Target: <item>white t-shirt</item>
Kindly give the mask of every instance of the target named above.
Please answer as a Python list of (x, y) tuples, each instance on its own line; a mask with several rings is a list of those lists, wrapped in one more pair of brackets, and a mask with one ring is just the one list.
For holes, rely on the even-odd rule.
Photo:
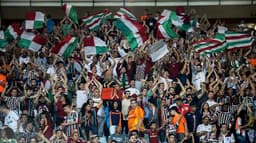
[(19, 117), (15, 112), (10, 110), (6, 116), (5, 118), (4, 125), (7, 125), (9, 127), (15, 132), (17, 131), (17, 125)]
[[(113, 67), (113, 75), (114, 77), (118, 77), (117, 70), (116, 72), (117, 64)], [(116, 58), (114, 59), (116, 63), (118, 63), (120, 60), (120, 58)], [(112, 62), (111, 61), (111, 63), (112, 63)]]
[(93, 106), (93, 107), (97, 107), (100, 102), (102, 102), (102, 101), (101, 97), (97, 98), (93, 97), (92, 99), (94, 103)]
[(206, 102), (209, 106), (210, 107), (214, 105), (219, 104), (213, 100), (207, 100)]
[(51, 66), (53, 65), (49, 66), (46, 72), (48, 75), (49, 73), (51, 77), (54, 77), (55, 75), (55, 70), (53, 66)]
[(88, 98), (88, 93), (84, 90), (77, 90), (76, 93), (77, 97), (76, 95), (76, 108), (78, 108), (78, 109), (82, 107), (83, 104), (87, 102)]
[(192, 82), (195, 87), (198, 92), (201, 88), (200, 84), (203, 82), (205, 82), (205, 80), (206, 72), (204, 71), (200, 71), (202, 72), (197, 72), (192, 75)]
[(226, 143), (235, 143), (235, 139), (233, 134), (232, 134), (229, 136), (221, 134), (220, 133), (219, 142)]
[[(209, 133), (211, 132), (211, 130), (212, 126), (209, 124), (207, 125), (201, 124), (199, 125), (198, 125), (196, 133), (199, 133), (205, 131)], [(207, 135), (203, 135), (201, 136), (200, 137), (200, 141), (205, 140)]]
[(25, 63), (25, 64), (29, 63), (30, 59), (30, 57), (28, 57), (28, 56), (24, 58), (21, 56), (19, 58), (19, 64), (21, 64)]

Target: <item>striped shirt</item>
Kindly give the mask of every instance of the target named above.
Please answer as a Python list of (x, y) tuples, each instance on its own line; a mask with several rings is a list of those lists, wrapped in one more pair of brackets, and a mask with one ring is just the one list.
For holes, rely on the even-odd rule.
[(9, 96), (5, 97), (5, 100), (9, 109), (15, 111), (17, 111), (18, 112), (20, 108), (21, 97), (7, 97)]
[(218, 120), (218, 126), (221, 126), (219, 125), (224, 124), (228, 125), (232, 122), (230, 121), (233, 121), (233, 117), (231, 113), (229, 112), (220, 112), (216, 113), (218, 118), (217, 122)]
[[(66, 123), (74, 123), (79, 120), (79, 117), (78, 112), (74, 111), (73, 111), (67, 115), (66, 119)], [(69, 137), (72, 135), (75, 129), (78, 129), (78, 124), (74, 124), (66, 126), (66, 135)]]
[(37, 137), (37, 133), (33, 131), (32, 132), (26, 131), (22, 133), (19, 133), (19, 136), (24, 137), (27, 143), (29, 142), (30, 138), (35, 137)]
[(238, 109), (240, 105), (232, 105), (228, 106), (228, 109), (229, 107), (228, 112), (231, 112), (229, 113), (234, 114)]

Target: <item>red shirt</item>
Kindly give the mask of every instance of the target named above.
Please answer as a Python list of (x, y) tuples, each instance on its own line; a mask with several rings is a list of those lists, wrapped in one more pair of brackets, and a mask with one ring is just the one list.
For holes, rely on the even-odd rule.
[(159, 139), (158, 134), (159, 136), (159, 130), (158, 129), (154, 130), (153, 130), (149, 129), (151, 130), (146, 130), (146, 131), (149, 135), (149, 142), (152, 143), (159, 143)]
[(182, 66), (182, 64), (180, 63), (174, 63), (176, 64), (169, 63), (168, 66), (169, 78), (173, 79), (177, 78), (180, 73)]
[(152, 66), (153, 66), (153, 63), (151, 59), (149, 58), (147, 59), (146, 60), (146, 65), (145, 70), (145, 74), (150, 74)]
[(186, 115), (189, 111), (190, 113), (190, 108), (189, 104), (182, 104), (182, 106), (178, 108), (178, 110), (182, 115)]
[(59, 101), (56, 103), (57, 109), (57, 117), (63, 118), (68, 115), (64, 112), (64, 110), (63, 105), (61, 101)]

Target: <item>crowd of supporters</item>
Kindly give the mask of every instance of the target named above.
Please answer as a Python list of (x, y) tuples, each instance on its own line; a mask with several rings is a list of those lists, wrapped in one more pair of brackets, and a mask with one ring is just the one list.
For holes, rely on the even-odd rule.
[[(156, 25), (159, 14), (151, 15), (147, 13), (141, 17), (141, 21), (144, 25), (150, 38), (140, 47), (134, 51), (130, 50), (127, 41), (113, 25), (113, 21), (109, 20), (102, 24), (99, 30), (90, 32), (84, 24), (79, 25), (75, 24), (67, 16), (60, 21), (54, 20), (48, 17), (45, 28), (33, 31), (45, 37), (47, 42), (40, 51), (34, 52), (24, 48), (16, 47), (17, 39), (8, 44), (8, 50), (0, 53), (0, 84), (1, 102), (0, 106), (1, 134), (0, 143), (14, 142), (23, 143), (106, 143), (179, 143), (183, 142), (194, 143), (255, 143), (256, 89), (256, 67), (248, 62), (248, 58), (256, 58), (256, 51), (255, 44), (248, 48), (227, 52), (214, 53), (204, 56), (196, 53), (190, 42), (209, 37), (213, 34), (218, 32), (218, 27), (226, 27), (235, 31), (244, 31), (251, 34), (247, 28), (236, 26), (231, 27), (222, 21), (218, 21), (214, 23), (202, 23), (190, 33), (180, 31), (174, 27), (175, 31), (181, 36), (176, 39), (164, 39), (168, 45), (169, 53), (158, 61), (152, 62), (149, 51), (149, 46), (159, 40), (156, 36)], [(78, 37), (80, 41), (71, 57), (63, 58), (51, 52), (53, 46), (68, 34)], [(104, 54), (88, 56), (84, 55), (82, 39), (89, 36), (97, 36), (107, 43), (110, 51)], [(113, 95), (121, 98), (111, 100), (103, 100), (102, 96), (106, 90), (113, 90)], [(1, 29), (6, 29), (7, 25), (1, 25)], [(81, 65), (83, 69), (79, 69), (77, 64)]]

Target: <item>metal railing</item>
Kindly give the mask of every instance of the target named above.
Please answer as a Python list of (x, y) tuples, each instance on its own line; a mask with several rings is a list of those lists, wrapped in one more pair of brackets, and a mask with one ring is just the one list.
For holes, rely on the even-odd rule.
[(1, 6), (53, 6), (60, 6), (64, 4), (65, 3), (70, 3), (75, 6), (91, 7), (104, 6), (156, 6), (207, 6), (212, 5), (216, 6), (221, 5), (256, 5), (256, 0), (1, 0), (0, 5)]

